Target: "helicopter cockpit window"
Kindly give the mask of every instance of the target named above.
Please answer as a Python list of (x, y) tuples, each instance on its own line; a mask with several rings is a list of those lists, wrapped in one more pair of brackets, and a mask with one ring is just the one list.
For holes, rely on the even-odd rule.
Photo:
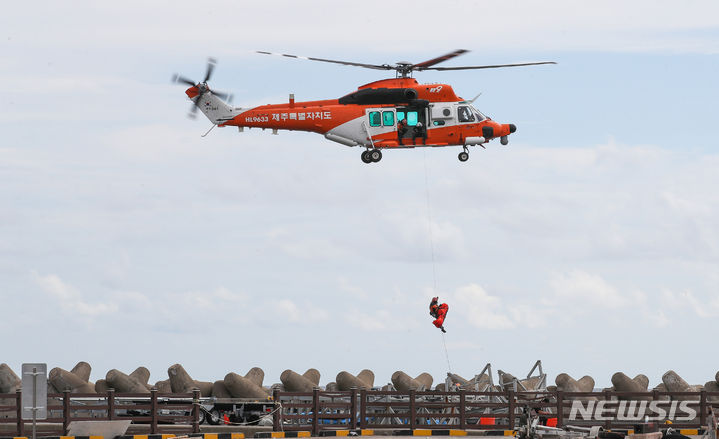
[(374, 127), (378, 127), (381, 126), (381, 113), (378, 111), (374, 111), (369, 113), (369, 116), (370, 126)]
[(383, 112), (382, 113), (383, 121), (383, 125), (386, 126), (393, 126), (394, 124), (394, 112), (392, 111), (385, 111)]
[(476, 120), (474, 112), (470, 110), (470, 107), (466, 106), (459, 106), (458, 109), (458, 118), (459, 122), (473, 122)]
[(474, 112), (477, 119), (477, 122), (480, 122), (486, 119), (486, 116), (485, 116), (479, 111), (475, 108), (473, 107), (471, 107)]

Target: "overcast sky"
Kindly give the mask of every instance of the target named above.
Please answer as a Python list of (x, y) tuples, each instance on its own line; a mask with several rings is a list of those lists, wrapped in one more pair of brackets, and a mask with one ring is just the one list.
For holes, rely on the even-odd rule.
[[(44, 362), (70, 370), (81, 359), (92, 364), (94, 381), (114, 367), (128, 373), (141, 364), (152, 370), (151, 382), (167, 378), (167, 367), (180, 362), (195, 379), (214, 380), (258, 366), (266, 370), (265, 384), (277, 383), (282, 370), (320, 369), (323, 385), (343, 370), (373, 369), (381, 385), (398, 369), (414, 375), (427, 371), (441, 382), (448, 369), (441, 333), (433, 327), (426, 307), (433, 294), (449, 304), (445, 338), (452, 371), (469, 378), (488, 364), (521, 377), (540, 358), (552, 384), (557, 374), (592, 375), (599, 386), (609, 385), (612, 373), (647, 374), (653, 387), (670, 368), (693, 384), (704, 384), (719, 370), (715, 321), (719, 315), (719, 190), (716, 107), (719, 96), (719, 4), (715, 1), (500, 1), (392, 2), (367, 0), (350, 4), (335, 1), (191, 2), (12, 2), (0, 16), (0, 299), (0, 360), (19, 372), (22, 362)], [(480, 71), (417, 73), (419, 82), (448, 83), (465, 99), (483, 93), (474, 105), (497, 121), (518, 125), (506, 148), (493, 141), (486, 150), (473, 148), (467, 163), (457, 161), (458, 148), (387, 151), (380, 164), (364, 165), (358, 149), (335, 144), (316, 134), (216, 129), (203, 139), (210, 122), (186, 118), (190, 105), (180, 86), (169, 83), (173, 72), (201, 80), (208, 55), (219, 59), (211, 86), (235, 93), (235, 104), (245, 107), (285, 101), (290, 92), (299, 100), (337, 98), (364, 84), (387, 76), (385, 72), (253, 54), (265, 50), (369, 63), (420, 62), (459, 48), (472, 50), (446, 66), (553, 60), (559, 65)]]

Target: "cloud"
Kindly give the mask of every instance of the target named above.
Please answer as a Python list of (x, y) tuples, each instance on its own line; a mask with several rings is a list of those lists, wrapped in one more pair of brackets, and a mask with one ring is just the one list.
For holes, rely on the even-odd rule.
[[(198, 15), (191, 2), (177, 2), (172, 11), (162, 5), (143, 2), (124, 2), (119, 6), (99, 6), (93, 3), (77, 4), (77, 14), (65, 14), (63, 9), (49, 2), (43, 6), (49, 16), (57, 19), (43, 21), (31, 20), (34, 10), (28, 5), (16, 3), (9, 11), (6, 33), (14, 44), (56, 47), (84, 45), (106, 48), (164, 48), (175, 51), (177, 46), (191, 52), (212, 46), (216, 52), (237, 54), (245, 50), (325, 46), (335, 51), (371, 47), (377, 50), (396, 51), (398, 47), (409, 49), (419, 47), (446, 50), (448, 43), (455, 44), (451, 31), (446, 37), (435, 33), (396, 35), (391, 47), (384, 45), (380, 29), (391, 28), (399, 15), (407, 22), (421, 22), (427, 18), (426, 12), (431, 9), (433, 18), (440, 22), (455, 22), (459, 16), (480, 16), (490, 8), (493, 19), (485, 21), (472, 42), (484, 51), (512, 48), (629, 51), (664, 50), (709, 52), (717, 49), (717, 42), (701, 31), (718, 26), (719, 7), (712, 1), (693, 1), (676, 8), (674, 3), (664, 1), (638, 0), (630, 3), (613, 0), (593, 5), (580, 4), (569, 0), (536, 1), (448, 2), (433, 10), (431, 2), (418, 2), (409, 10), (401, 4), (389, 4), (378, 0), (338, 4), (329, 0), (314, 1), (308, 6), (291, 1), (275, 1), (242, 5), (229, 1), (218, 1), (207, 7)], [(234, 45), (218, 45), (217, 41), (247, 41), (254, 35), (263, 35), (262, 47), (238, 48)], [(186, 24), (200, 19), (213, 24), (210, 32), (189, 32)], [(366, 31), (361, 38), (346, 29), (346, 17), (351, 17)], [(307, 10), (322, 10), (324, 14), (307, 14)], [(316, 53), (298, 53), (302, 55), (324, 56)], [(381, 9), (383, 14), (370, 14)], [(390, 60), (375, 60), (378, 64)], [(296, 37), (288, 41), (288, 34)]]
[(627, 305), (629, 302), (628, 298), (620, 293), (616, 288), (606, 282), (602, 277), (577, 270), (564, 274), (558, 274), (554, 276), (550, 283), (557, 298), (569, 302), (578, 302), (600, 308), (618, 308)]
[(450, 313), (455, 309), (467, 319), (470, 325), (482, 328), (500, 330), (513, 328), (517, 326), (517, 322), (513, 320), (506, 306), (499, 297), (490, 295), (480, 286), (476, 284), (471, 284), (459, 288), (454, 294), (454, 305), (450, 309)]
[(43, 275), (33, 272), (32, 274), (35, 282), (41, 289), (45, 293), (58, 302), (63, 312), (69, 315), (83, 317), (97, 317), (114, 313), (118, 308), (116, 304), (111, 302), (88, 302), (83, 296), (75, 287), (66, 283), (58, 276), (53, 274)]
[(271, 300), (263, 305), (267, 313), (273, 314), (273, 321), (280, 321), (284, 324), (290, 323), (299, 324), (312, 325), (328, 319), (328, 314), (326, 310), (316, 304), (309, 304), (307, 303), (299, 305), (291, 299), (284, 298)]

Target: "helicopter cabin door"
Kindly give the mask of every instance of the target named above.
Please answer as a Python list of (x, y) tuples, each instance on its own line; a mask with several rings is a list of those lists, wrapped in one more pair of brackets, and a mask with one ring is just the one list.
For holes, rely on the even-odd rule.
[[(396, 117), (394, 108), (388, 108), (371, 108), (366, 110), (366, 119), (365, 126), (367, 134), (372, 137), (374, 142), (380, 140), (376, 136), (396, 131)], [(388, 136), (382, 136), (381, 139), (386, 139)]]
[[(426, 108), (420, 107), (397, 107), (396, 110), (397, 123), (400, 128), (398, 131), (398, 136), (402, 144), (406, 145), (415, 143), (418, 141), (425, 143), (427, 134), (426, 127)], [(406, 120), (406, 125), (400, 123)]]

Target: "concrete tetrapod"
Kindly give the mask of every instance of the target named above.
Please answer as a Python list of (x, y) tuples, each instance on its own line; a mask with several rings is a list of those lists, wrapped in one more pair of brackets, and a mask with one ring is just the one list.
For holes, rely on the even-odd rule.
[(208, 397), (212, 396), (213, 382), (201, 381), (195, 380), (195, 388), (199, 389), (200, 391), (200, 396), (204, 397)]
[[(368, 383), (364, 380), (360, 379), (359, 376), (355, 376), (350, 373), (346, 371), (342, 371), (338, 373), (336, 378), (336, 382), (338, 390), (343, 391), (348, 391), (355, 387), (359, 389), (372, 389), (374, 374), (371, 375), (372, 381)], [(371, 371), (367, 371), (371, 373)]]
[(87, 382), (73, 373), (57, 367), (49, 371), (49, 380), (56, 389), (61, 392), (68, 390), (72, 393), (95, 393), (95, 388), (94, 384)]
[[(421, 375), (414, 379), (402, 371), (396, 371), (391, 377), (391, 381), (395, 388), (399, 391), (405, 392), (411, 390), (430, 390), (430, 388), (425, 385), (427, 383), (426, 378)], [(416, 379), (421, 377), (422, 381)], [(430, 387), (431, 385), (431, 381), (429, 381)]]
[(361, 380), (368, 385), (368, 388), (372, 388), (374, 386), (375, 376), (375, 375), (371, 370), (367, 369), (363, 369), (357, 376), (357, 378)]
[(171, 389), (173, 393), (191, 393), (193, 389), (199, 389), (201, 396), (206, 397), (212, 396), (211, 395), (213, 383), (209, 382), (193, 380), (183, 367), (179, 364), (176, 364), (168, 368), (168, 373)]
[(259, 387), (263, 387), (264, 372), (261, 368), (257, 367), (253, 367), (245, 374), (245, 378), (249, 380)]
[[(589, 376), (583, 376), (580, 380), (576, 380), (566, 373), (562, 373), (555, 378), (556, 390), (564, 392), (568, 392), (572, 393), (577, 392), (591, 392), (594, 387), (594, 379)], [(565, 398), (575, 400), (596, 400), (596, 397), (574, 396), (567, 395)]]
[(719, 385), (719, 371), (717, 371), (717, 373), (715, 375), (715, 383), (716, 381)]
[(590, 376), (587, 375), (577, 380), (577, 383), (582, 392), (592, 392), (594, 389), (595, 384), (595, 380)]
[(149, 380), (150, 376), (150, 372), (147, 368), (140, 366), (132, 372), (129, 376), (134, 379), (146, 386), (148, 385)]
[(108, 371), (105, 378), (107, 385), (119, 393), (149, 393), (149, 391), (144, 383), (116, 369)]
[[(697, 392), (702, 389), (695, 386), (691, 386), (684, 380), (673, 370), (668, 370), (662, 377), (662, 381), (665, 385), (668, 391), (673, 392)], [(682, 396), (672, 397), (673, 399), (680, 400), (698, 400), (700, 396), (688, 395)]]
[(223, 382), (228, 392), (230, 393), (232, 397), (241, 398), (257, 398), (266, 399), (270, 394), (268, 390), (258, 385), (252, 380), (230, 371), (225, 377)]
[(662, 375), (662, 381), (665, 385), (668, 391), (673, 392), (685, 392), (689, 388), (689, 384), (684, 380), (673, 370), (668, 370), (666, 373)]
[[(110, 387), (105, 379), (100, 379), (95, 382), (95, 389), (96, 393), (107, 393), (107, 392), (110, 388)], [(49, 390), (48, 393), (50, 393)]]
[(194, 381), (186, 371), (182, 365), (178, 364), (174, 364), (168, 368), (168, 373), (171, 389), (173, 393), (182, 393), (191, 392), (196, 386)]
[(315, 384), (315, 386), (319, 386), (319, 384), (321, 376), (320, 372), (316, 369), (312, 368), (309, 368), (302, 376), (306, 378)]
[(231, 398), (232, 396), (225, 384), (223, 380), (218, 380), (213, 383), (212, 392), (212, 396), (216, 398)]
[(83, 380), (89, 383), (91, 372), (91, 367), (89, 363), (82, 361), (77, 363), (75, 367), (70, 371)]
[[(643, 385), (644, 381), (641, 376), (637, 376), (638, 379), (632, 379), (622, 372), (616, 372), (611, 379), (612, 383), (616, 391), (623, 392), (647, 392), (648, 388)], [(618, 400), (647, 400), (652, 398), (650, 397), (628, 396), (619, 396)]]
[(428, 373), (424, 372), (419, 375), (414, 379), (419, 382), (423, 385), (426, 390), (430, 390), (433, 382), (433, 377)]
[(22, 381), (7, 364), (3, 363), (0, 366), (0, 393), (13, 393), (17, 390), (21, 388), (21, 383)]
[(558, 391), (569, 392), (577, 392), (581, 391), (579, 386), (576, 380), (566, 373), (561, 373), (555, 378), (555, 382)]
[(168, 379), (169, 380), (165, 380), (157, 381), (153, 387), (154, 388), (160, 393), (171, 393), (172, 391), (170, 380)]
[[(704, 385), (704, 389), (708, 392), (719, 392), (719, 384), (715, 381), (709, 381)], [(719, 396), (708, 396), (707, 399), (710, 402), (719, 402)]]
[(292, 392), (311, 392), (313, 388), (318, 387), (319, 379), (316, 381), (307, 377), (308, 374), (312, 378), (316, 378), (315, 369), (311, 369), (304, 373), (306, 375), (300, 375), (289, 369), (281, 373), (280, 379), (284, 387), (285, 391)]
[(329, 382), (325, 387), (325, 391), (340, 391), (336, 382)]

